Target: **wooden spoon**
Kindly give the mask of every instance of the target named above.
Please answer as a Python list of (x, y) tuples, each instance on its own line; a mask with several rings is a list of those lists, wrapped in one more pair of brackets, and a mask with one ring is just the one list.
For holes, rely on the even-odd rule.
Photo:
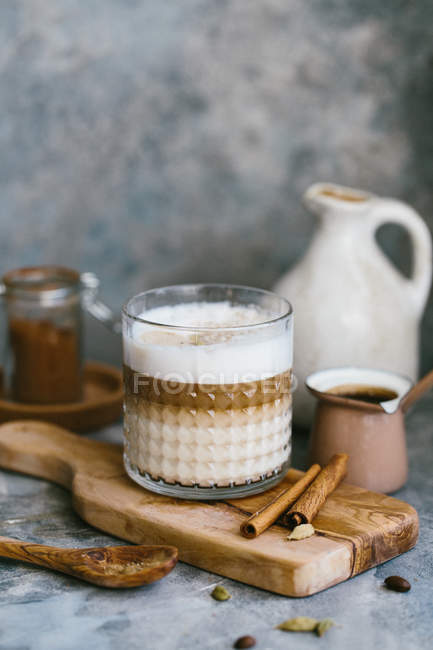
[(78, 549), (74, 548), (61, 548), (22, 541), (0, 536), (0, 556), (19, 560), (65, 573), (99, 586), (120, 588), (133, 587), (151, 583), (163, 577), (173, 569), (178, 559), (178, 550), (172, 546), (150, 546), (146, 545), (114, 546), (87, 548)]

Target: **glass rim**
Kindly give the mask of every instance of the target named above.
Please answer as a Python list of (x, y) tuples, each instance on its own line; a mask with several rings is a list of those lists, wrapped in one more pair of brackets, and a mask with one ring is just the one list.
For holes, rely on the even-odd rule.
[[(168, 285), (147, 290), (134, 295), (125, 302), (122, 308), (122, 314), (127, 317), (137, 322), (155, 327), (165, 328), (177, 331), (189, 331), (212, 332), (217, 331), (221, 332), (228, 331), (241, 331), (268, 326), (284, 320), (293, 315), (293, 308), (290, 302), (285, 298), (269, 290), (244, 285), (225, 283), (185, 283), (187, 284)], [(254, 323), (223, 327), (211, 326), (191, 326), (168, 324), (153, 321), (136, 316), (130, 313), (128, 307), (132, 301), (158, 291), (187, 288), (192, 289), (206, 288), (226, 288), (253, 291), (258, 294), (278, 299), (284, 303), (286, 307), (285, 311), (280, 315), (270, 319)]]

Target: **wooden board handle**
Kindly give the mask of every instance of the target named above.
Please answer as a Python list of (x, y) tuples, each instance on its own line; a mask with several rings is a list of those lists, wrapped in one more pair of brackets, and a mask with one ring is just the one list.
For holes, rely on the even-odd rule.
[(106, 454), (114, 454), (118, 457), (118, 445), (92, 441), (85, 438), (81, 438), (60, 427), (43, 422), (27, 420), (10, 422), (0, 426), (0, 466), (5, 469), (16, 471), (47, 479), (70, 489), (76, 473), (92, 470), (92, 475), (98, 475), (98, 467)]

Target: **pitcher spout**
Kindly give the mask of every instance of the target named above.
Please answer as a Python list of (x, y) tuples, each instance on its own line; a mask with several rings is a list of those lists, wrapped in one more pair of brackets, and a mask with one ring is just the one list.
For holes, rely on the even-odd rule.
[(303, 202), (311, 211), (317, 214), (322, 214), (332, 211), (343, 212), (364, 210), (374, 195), (368, 192), (353, 188), (331, 183), (320, 182), (311, 185), (303, 195)]

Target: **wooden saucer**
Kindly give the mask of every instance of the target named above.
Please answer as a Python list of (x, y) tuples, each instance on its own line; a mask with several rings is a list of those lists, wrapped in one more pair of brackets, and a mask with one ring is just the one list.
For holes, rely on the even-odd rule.
[(79, 402), (60, 404), (27, 404), (10, 401), (6, 398), (0, 397), (0, 423), (16, 420), (29, 419), (38, 419), (65, 427), (77, 432), (84, 432), (98, 429), (108, 425), (119, 418), (122, 412), (123, 393), (122, 372), (113, 366), (89, 360), (84, 366), (84, 390), (83, 400)]

